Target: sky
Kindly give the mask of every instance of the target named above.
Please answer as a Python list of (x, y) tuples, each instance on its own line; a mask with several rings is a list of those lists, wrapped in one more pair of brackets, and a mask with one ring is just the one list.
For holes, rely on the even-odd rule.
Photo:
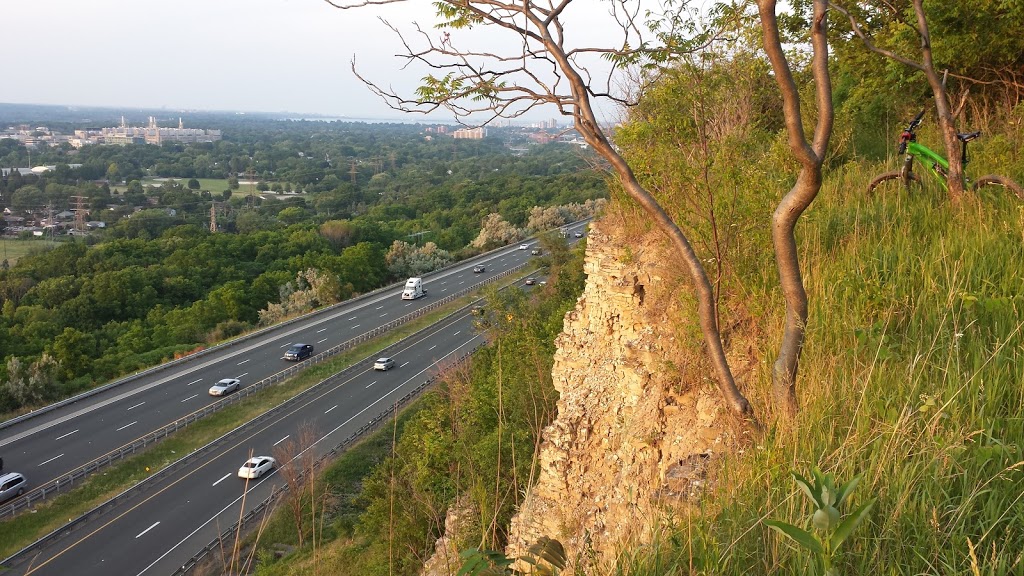
[[(401, 68), (403, 61), (394, 56), (403, 51), (394, 33), (379, 20), (383, 17), (406, 33), (415, 21), (439, 38), (443, 31), (431, 29), (436, 18), (429, 0), (415, 0), (397, 5), (340, 10), (318, 0), (3, 0), (0, 5), (4, 49), (0, 53), (0, 69), (5, 70), (0, 87), (0, 102), (9, 103), (286, 113), (297, 117), (310, 114), (372, 119), (402, 118), (356, 78), (350, 67), (353, 56), (361, 73), (404, 94), (411, 94), (425, 70)], [(577, 0), (578, 9), (566, 23), (588, 41), (607, 41), (598, 20), (608, 20), (598, 0)], [(453, 31), (464, 43), (482, 49), (496, 49), (497, 34)], [(552, 110), (535, 115), (542, 119), (556, 116)]]

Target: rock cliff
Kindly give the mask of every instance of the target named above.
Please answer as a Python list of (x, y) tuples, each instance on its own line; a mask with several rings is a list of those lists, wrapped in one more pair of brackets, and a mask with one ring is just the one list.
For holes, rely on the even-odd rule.
[[(700, 350), (691, 300), (680, 295), (691, 291), (689, 281), (667, 255), (664, 236), (657, 232), (629, 236), (610, 216), (590, 227), (585, 265), (588, 281), (576, 307), (566, 315), (551, 374), (559, 395), (557, 419), (545, 429), (539, 456), (540, 472), (521, 509), (512, 521), (509, 556), (518, 556), (542, 535), (561, 540), (571, 562), (591, 573), (603, 573), (621, 550), (647, 541), (658, 522), (701, 490), (706, 462), (737, 444), (723, 403)], [(749, 366), (749, 357), (731, 358), (735, 365)]]

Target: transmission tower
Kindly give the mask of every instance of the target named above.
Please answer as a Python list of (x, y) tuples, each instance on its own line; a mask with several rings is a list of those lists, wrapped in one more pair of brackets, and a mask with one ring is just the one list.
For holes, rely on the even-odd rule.
[(88, 197), (82, 196), (72, 196), (69, 198), (75, 201), (75, 232), (83, 232), (87, 229), (85, 220), (86, 212), (84, 204)]

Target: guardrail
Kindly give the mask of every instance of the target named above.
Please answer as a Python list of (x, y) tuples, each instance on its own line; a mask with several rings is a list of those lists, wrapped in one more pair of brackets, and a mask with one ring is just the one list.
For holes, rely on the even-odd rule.
[[(325, 385), (343, 378), (360, 367), (373, 362), (379, 352), (351, 365), (282, 403), (270, 409), (202, 447), (184, 456), (117, 495), (41, 538), (0, 562), (0, 566), (11, 569), (28, 559), (36, 551), (70, 534), (93, 519), (104, 514), (121, 503), (166, 477), (189, 465), (196, 459), (227, 442), (237, 434), (259, 424), (299, 402)], [(317, 460), (317, 467), (321, 466), (325, 458), (334, 457), (358, 437), (377, 424), (397, 406), (402, 406), (436, 379), (437, 375), (432, 375), (428, 379), (353, 434)], [(428, 327), (380, 350), (384, 352), (400, 347), (408, 340), (418, 337)], [(483, 282), (445, 298), (449, 301), (465, 296), (462, 292), (470, 291), (488, 282)], [(456, 360), (455, 364), (462, 362), (483, 344), (479, 344)], [(466, 310), (467, 305), (449, 314), (449, 318)], [(223, 399), (241, 398), (240, 394)], [(261, 511), (270, 499), (260, 506)], [(514, 273), (510, 269), (504, 276)], [(280, 493), (276, 488), (274, 494)]]
[(533, 263), (526, 262), (433, 302), (419, 309), (364, 333), (259, 381), (164, 426), (114, 450), (66, 474), (32, 490), (21, 497), (0, 507), (0, 519), (11, 517), (54, 494), (65, 491), (95, 472), (125, 458), (183, 428), (203, 418), (262, 390), (289, 378), (298, 372), (396, 328), (467, 295), (487, 284), (516, 273)]
[[(183, 576), (190, 573), (206, 558), (218, 550), (233, 550), (236, 538), (236, 534), (264, 514), (280, 498), (287, 492), (289, 485), (285, 484), (274, 487), (270, 495), (242, 517), (239, 521), (221, 533), (174, 572), (172, 576)], [(301, 470), (298, 475), (301, 481), (309, 471), (316, 473), (364, 435), (378, 428), (380, 424), (437, 380), (438, 375), (434, 374), (417, 387), (330, 450), (314, 461), (311, 470)], [(457, 365), (463, 362), (484, 344), (480, 343), (451, 364)]]

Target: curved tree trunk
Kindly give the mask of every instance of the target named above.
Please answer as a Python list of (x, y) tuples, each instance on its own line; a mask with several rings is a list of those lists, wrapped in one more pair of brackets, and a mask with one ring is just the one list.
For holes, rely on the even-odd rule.
[(773, 215), (772, 234), (776, 262), (786, 306), (784, 333), (772, 372), (773, 394), (777, 407), (784, 416), (792, 418), (797, 412), (795, 385), (805, 336), (808, 304), (800, 270), (795, 234), (795, 226), (800, 216), (816, 197), (822, 184), (822, 166), (832, 130), (833, 118), (832, 92), (828, 68), (827, 19), (828, 0), (814, 0), (813, 19), (811, 24), (812, 64), (818, 114), (813, 143), (809, 144), (805, 138), (798, 90), (787, 62), (779, 34), (775, 0), (759, 0), (758, 5), (765, 49), (771, 63), (783, 100), (783, 107), (790, 148), (802, 167), (793, 188), (782, 198)]

